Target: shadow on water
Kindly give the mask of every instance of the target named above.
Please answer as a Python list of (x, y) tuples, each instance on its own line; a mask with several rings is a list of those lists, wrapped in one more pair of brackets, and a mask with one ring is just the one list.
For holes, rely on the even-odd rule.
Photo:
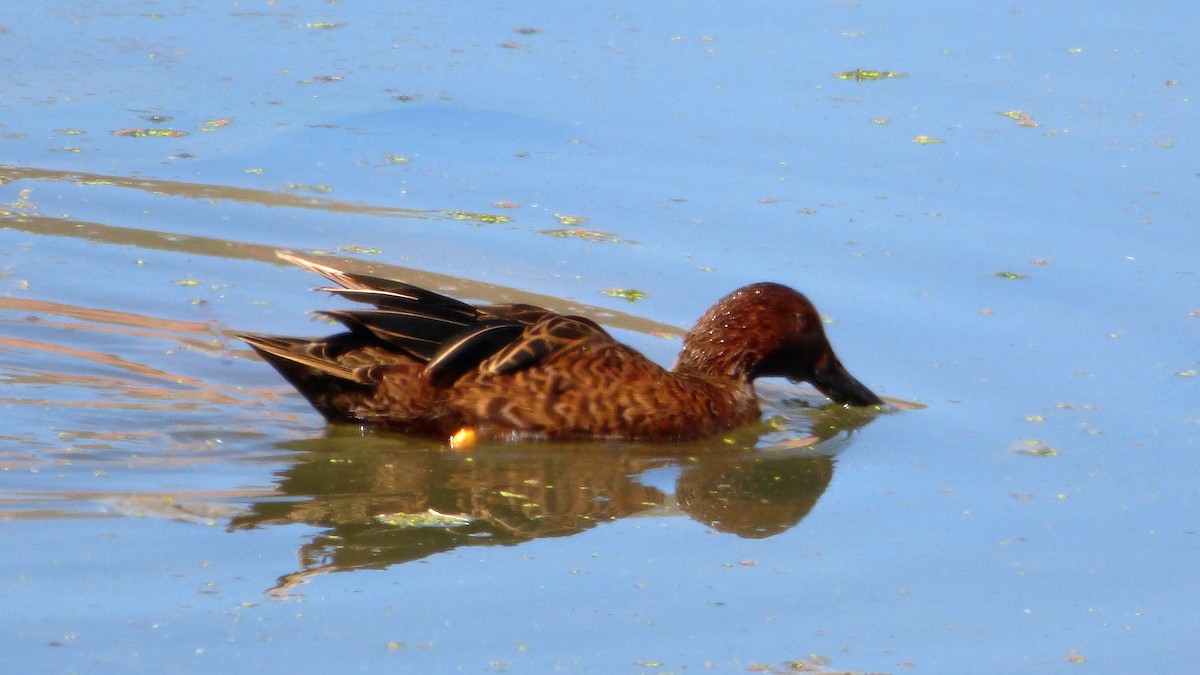
[[(815, 435), (795, 440), (799, 420), (792, 421), (783, 441), (779, 425), (765, 424), (714, 440), (677, 445), (610, 443), (525, 443), (475, 448), (469, 453), (451, 451), (400, 436), (360, 433), (357, 428), (331, 427), (325, 437), (282, 444), (281, 448), (299, 452), (293, 463), (277, 474), (278, 494), (251, 504), (248, 512), (230, 519), (230, 530), (300, 523), (319, 528), (298, 546), (299, 569), (281, 576), (271, 593), (282, 598), (313, 576), (330, 572), (384, 568), (467, 546), (507, 546), (542, 538), (574, 535), (623, 518), (651, 516), (685, 516), (714, 530), (748, 538), (768, 538), (797, 525), (813, 508), (832, 479), (836, 455), (848, 441), (853, 430), (870, 422), (878, 413), (832, 406), (803, 412)], [(666, 470), (674, 476), (672, 487), (644, 482), (649, 471)], [(779, 405), (796, 409), (796, 401), (780, 401)]]

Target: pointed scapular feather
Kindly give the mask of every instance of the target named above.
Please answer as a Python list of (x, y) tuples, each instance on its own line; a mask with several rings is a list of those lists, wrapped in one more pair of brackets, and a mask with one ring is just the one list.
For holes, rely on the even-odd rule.
[(478, 311), (486, 315), (518, 322), (527, 325), (532, 325), (554, 313), (544, 308), (526, 304), (499, 304), (477, 307)]
[(317, 290), (326, 291), (352, 301), (374, 305), (378, 308), (404, 311), (426, 315), (450, 321), (456, 321), (464, 325), (478, 317), (479, 313), (472, 308), (468, 311), (446, 304), (437, 304), (385, 291), (373, 289), (353, 289), (326, 287)]
[(465, 321), (439, 318), (417, 311), (385, 310), (329, 310), (316, 313), (336, 319), (354, 331), (367, 331), (386, 344), (400, 349), (423, 361), (427, 361), (433, 357), (442, 343), (467, 325)]
[(586, 318), (548, 314), (534, 325), (526, 327), (520, 340), (514, 340), (479, 365), (480, 370), (491, 375), (499, 375), (514, 372), (537, 363), (558, 350), (592, 339), (611, 340), (610, 336), (594, 322)]
[(480, 363), (517, 339), (524, 332), (524, 326), (516, 322), (500, 319), (480, 320), (464, 331), (445, 341), (429, 361), (424, 374), (435, 384), (441, 386), (451, 384), (467, 372), (479, 366)]
[(452, 309), (471, 316), (477, 315), (475, 308), (468, 304), (447, 296), (399, 281), (352, 273), (343, 273), (346, 278), (355, 284), (347, 287), (352, 290), (373, 290), (393, 294), (423, 304), (431, 305), (446, 309)]
[[(433, 305), (448, 310), (454, 310), (469, 316), (477, 316), (478, 312), (470, 305), (450, 297), (399, 281), (362, 274), (346, 272), (309, 260), (279, 250), (276, 257), (297, 265), (304, 269), (319, 274), (350, 291), (374, 291), (393, 294), (420, 303)], [(337, 292), (338, 289), (321, 289)]]

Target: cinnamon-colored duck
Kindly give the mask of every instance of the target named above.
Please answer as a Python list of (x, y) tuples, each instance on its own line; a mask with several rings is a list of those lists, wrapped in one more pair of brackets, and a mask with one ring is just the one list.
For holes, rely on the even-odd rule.
[(351, 423), (449, 439), (456, 445), (480, 438), (602, 438), (684, 440), (714, 434), (758, 419), (761, 413), (752, 382), (758, 377), (777, 376), (810, 383), (836, 403), (877, 407), (884, 402), (843, 368), (826, 338), (819, 315), (805, 296), (783, 285), (762, 282), (737, 289), (708, 310), (686, 337), (676, 365), (668, 371), (616, 340), (592, 320), (521, 304), (473, 306), (405, 283), (346, 272), (280, 252), (279, 257), (325, 277), (341, 287), (320, 289), (376, 308), (320, 311), (347, 326), (348, 332), (321, 339), (239, 334), (331, 422)]

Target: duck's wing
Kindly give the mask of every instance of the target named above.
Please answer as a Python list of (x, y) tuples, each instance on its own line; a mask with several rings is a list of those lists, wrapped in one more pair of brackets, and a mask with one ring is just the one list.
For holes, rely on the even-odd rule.
[(558, 316), (557, 313), (544, 308), (527, 304), (498, 304), (477, 307), (480, 312), (491, 317), (510, 320), (529, 326), (533, 325), (550, 316)]
[(466, 320), (451, 320), (419, 310), (365, 310), (324, 310), (315, 313), (337, 320), (362, 338), (365, 344), (377, 340), (392, 348), (397, 349), (422, 362), (429, 362), (442, 346), (459, 334), (469, 329), (477, 322)]
[(492, 354), (522, 331), (521, 321), (547, 312), (529, 305), (498, 305), (493, 312), (487, 312), (450, 297), (399, 281), (348, 272), (279, 251), (278, 257), (332, 281), (339, 286), (318, 288), (344, 298), (375, 306), (373, 310), (334, 310), (318, 312), (343, 324), (366, 345), (378, 341), (419, 361), (428, 363), (440, 354), (430, 375), (441, 381), (452, 372), (462, 375), (461, 364), (473, 357), (476, 363)]
[(338, 320), (364, 343), (381, 343), (426, 364), (423, 374), (437, 386), (447, 386), (473, 370), (487, 376), (501, 375), (536, 365), (557, 352), (585, 342), (595, 344), (614, 341), (610, 335), (592, 321), (585, 318), (545, 313), (542, 319), (530, 325), (509, 319), (484, 317), (469, 322), (448, 320), (418, 312), (378, 310), (331, 310), (318, 313)]
[[(612, 338), (596, 323), (583, 317), (565, 316), (529, 304), (501, 304), (476, 307), (446, 296), (398, 281), (346, 272), (281, 252), (279, 257), (333, 281), (339, 287), (319, 288), (351, 300), (373, 305), (375, 309), (334, 310), (317, 312), (341, 322), (364, 344), (381, 344), (426, 364), (424, 373), (435, 385), (448, 385), (473, 370), (487, 376), (509, 373), (537, 364), (556, 352), (584, 342), (611, 342)], [(262, 353), (263, 345), (254, 345)]]
[(482, 374), (491, 376), (509, 373), (532, 366), (545, 360), (553, 354), (586, 343), (598, 346), (614, 342), (613, 338), (596, 323), (583, 317), (547, 314), (540, 320), (524, 328), (520, 336), (514, 339), (479, 364), (479, 370)]
[(526, 328), (523, 324), (503, 319), (489, 319), (479, 321), (442, 342), (428, 360), (424, 373), (436, 385), (449, 385), (467, 373), (478, 368), (496, 353), (508, 348), (515, 342), (520, 340)]
[(340, 287), (325, 287), (316, 289), (330, 292), (354, 301), (372, 304), (381, 309), (418, 309), (425, 313), (468, 320), (479, 316), (480, 312), (473, 306), (450, 297), (399, 281), (343, 271), (283, 252), (277, 252), (277, 257), (335, 282)]

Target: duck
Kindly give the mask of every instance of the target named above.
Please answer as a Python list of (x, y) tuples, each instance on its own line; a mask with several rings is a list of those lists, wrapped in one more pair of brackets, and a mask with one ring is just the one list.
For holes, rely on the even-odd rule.
[(675, 364), (669, 370), (614, 338), (593, 320), (525, 304), (474, 305), (397, 280), (344, 271), (281, 251), (278, 257), (337, 284), (316, 289), (367, 306), (314, 312), (341, 324), (346, 331), (324, 338), (303, 338), (236, 332), (330, 423), (446, 439), (453, 448), (488, 440), (545, 439), (621, 439), (631, 441), (686, 441), (715, 435), (760, 419), (762, 413), (753, 383), (760, 377), (781, 377), (810, 384), (837, 405), (883, 407), (883, 400), (849, 373), (835, 354), (816, 308), (806, 296), (782, 283), (762, 282), (740, 287), (714, 304), (687, 334)]

